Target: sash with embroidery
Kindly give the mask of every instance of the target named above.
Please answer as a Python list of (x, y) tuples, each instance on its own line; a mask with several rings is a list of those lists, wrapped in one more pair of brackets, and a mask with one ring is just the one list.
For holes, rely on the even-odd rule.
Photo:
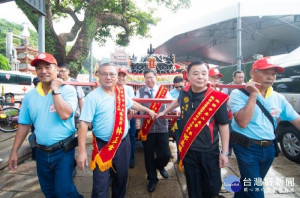
[(112, 167), (112, 160), (122, 140), (125, 128), (125, 124), (127, 120), (126, 117), (125, 95), (124, 87), (117, 85), (115, 87), (115, 93), (116, 99), (115, 104), (115, 108), (114, 125), (111, 137), (107, 144), (99, 151), (96, 139), (93, 133), (93, 147), (92, 156), (91, 160), (90, 167), (93, 171), (96, 167), (96, 163), (98, 165), (99, 169), (103, 172), (107, 170), (111, 167)]
[[(138, 134), (138, 139), (142, 139), (140, 140), (145, 141), (147, 140), (147, 136), (149, 133), (152, 126), (154, 122), (155, 121), (150, 118), (146, 118), (145, 120), (144, 118), (144, 122), (142, 127)], [(160, 86), (160, 87), (155, 97), (157, 99), (162, 98), (160, 99), (165, 98), (166, 95), (168, 90), (165, 86)], [(162, 105), (162, 103), (152, 103), (149, 108), (151, 110), (157, 114)]]
[(199, 105), (187, 122), (184, 128), (179, 141), (178, 145), (179, 157), (180, 155), (179, 169), (182, 173), (183, 171), (183, 160), (186, 154), (193, 142), (196, 138), (202, 131), (204, 127), (221, 106), (224, 103), (228, 100), (228, 95), (218, 91), (216, 91), (209, 87), (206, 92), (203, 100)]

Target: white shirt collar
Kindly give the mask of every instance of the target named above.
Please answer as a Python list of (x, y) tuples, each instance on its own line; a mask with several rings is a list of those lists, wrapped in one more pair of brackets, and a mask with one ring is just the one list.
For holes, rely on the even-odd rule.
[(145, 92), (149, 92), (150, 94), (150, 90), (153, 89), (155, 93), (159, 88), (159, 85), (155, 84), (156, 85), (152, 88), (151, 88), (147, 86), (146, 87)]

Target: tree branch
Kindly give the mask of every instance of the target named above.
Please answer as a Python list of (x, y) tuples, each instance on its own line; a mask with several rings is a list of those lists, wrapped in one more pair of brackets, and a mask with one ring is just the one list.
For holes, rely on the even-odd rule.
[(111, 13), (104, 13), (106, 14), (101, 14), (98, 18), (99, 23), (103, 25), (112, 25), (119, 26), (123, 28), (124, 28), (126, 37), (128, 38), (130, 33), (130, 29), (127, 21), (122, 15)]
[(122, 0), (122, 14), (123, 16), (126, 10), (126, 0)]
[(82, 26), (82, 21), (79, 20), (76, 14), (76, 11), (73, 11), (70, 7), (66, 8), (62, 7), (59, 5), (60, 1), (58, 0), (55, 2), (55, 6), (56, 10), (62, 13), (69, 14), (67, 15), (71, 16), (74, 21), (74, 24), (69, 33), (63, 33), (59, 35), (59, 38), (61, 42), (65, 44), (66, 42), (73, 41), (76, 37), (78, 32)]

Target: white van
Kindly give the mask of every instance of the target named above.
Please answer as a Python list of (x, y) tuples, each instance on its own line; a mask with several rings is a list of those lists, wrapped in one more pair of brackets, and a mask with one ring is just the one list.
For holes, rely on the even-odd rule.
[(6, 103), (21, 101), (25, 94), (30, 90), (34, 88), (33, 84), (32, 83), (34, 76), (30, 74), (27, 74), (16, 71), (8, 71), (0, 70), (0, 90), (1, 96), (3, 96), (5, 100)]
[[(275, 90), (285, 96), (287, 100), (300, 115), (300, 47), (289, 54), (288, 54), (282, 58), (276, 61), (277, 64), (284, 67), (285, 69), (284, 73), (280, 74), (277, 74), (277, 78), (273, 86)], [(300, 163), (300, 131), (295, 128), (290, 122), (284, 121), (278, 124), (276, 131), (278, 139), (280, 143), (281, 148), (285, 156), (289, 159), (297, 163)]]

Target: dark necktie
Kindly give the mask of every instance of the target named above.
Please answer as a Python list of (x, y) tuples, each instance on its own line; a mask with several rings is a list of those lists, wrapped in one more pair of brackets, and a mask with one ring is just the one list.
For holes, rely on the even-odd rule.
[(150, 89), (150, 97), (153, 98), (154, 98), (153, 93), (153, 89)]

